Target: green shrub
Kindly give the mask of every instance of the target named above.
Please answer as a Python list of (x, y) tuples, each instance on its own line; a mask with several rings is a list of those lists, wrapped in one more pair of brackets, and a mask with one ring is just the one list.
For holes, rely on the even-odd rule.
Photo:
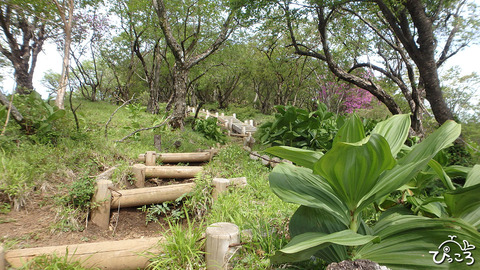
[(330, 149), (335, 135), (338, 130), (337, 125), (337, 121), (342, 121), (342, 117), (338, 118), (332, 113), (327, 111), (327, 107), (323, 104), (320, 104), (318, 110), (313, 112), (291, 106), (275, 106), (277, 111), (274, 121), (263, 124), (258, 131), (261, 143), (265, 145), (270, 144), (273, 146), (280, 145), (290, 146), (300, 148), (324, 151)]
[(213, 117), (212, 117), (205, 120), (203, 119), (196, 119), (195, 121), (195, 125), (194, 130), (201, 133), (208, 139), (214, 140), (214, 141), (222, 143), (225, 143), (226, 139), (226, 135), (222, 133), (221, 129), (220, 128), (217, 124), (217, 119)]

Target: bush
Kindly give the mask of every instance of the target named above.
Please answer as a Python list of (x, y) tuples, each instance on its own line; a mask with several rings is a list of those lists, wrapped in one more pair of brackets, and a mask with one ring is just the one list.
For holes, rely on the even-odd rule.
[(327, 111), (327, 107), (323, 104), (319, 104), (318, 110), (313, 112), (291, 106), (275, 106), (277, 111), (274, 121), (268, 122), (261, 126), (258, 132), (262, 144), (266, 145), (271, 144), (272, 146), (281, 145), (290, 146), (300, 148), (324, 151), (330, 149), (335, 135), (338, 130), (337, 125), (337, 121), (343, 122), (342, 117), (337, 117), (332, 113)]

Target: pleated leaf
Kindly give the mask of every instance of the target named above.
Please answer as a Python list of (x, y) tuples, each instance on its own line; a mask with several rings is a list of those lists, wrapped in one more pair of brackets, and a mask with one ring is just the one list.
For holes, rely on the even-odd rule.
[(305, 167), (313, 170), (313, 164), (319, 160), (323, 155), (323, 153), (315, 151), (286, 146), (274, 146), (276, 147), (271, 147), (265, 150), (266, 152), (274, 155), (291, 161), (297, 165)]
[(282, 249), (276, 252), (274, 256), (271, 258), (271, 262), (276, 263), (302, 261), (307, 260), (319, 250), (327, 247), (332, 244), (347, 246), (355, 246), (364, 245), (379, 238), (374, 236), (358, 234), (348, 229), (342, 231), (329, 234), (312, 232), (302, 234), (295, 237)]
[(269, 175), (269, 179), (270, 187), (275, 194), (284, 201), (314, 208), (322, 209), (329, 212), (346, 225), (349, 224), (349, 220), (348, 211), (345, 205), (334, 193), (332, 189), (320, 176), (313, 174), (312, 170), (283, 163), (276, 166)]
[[(480, 234), (474, 227), (460, 220), (450, 219), (433, 219), (419, 216), (397, 215), (391, 215), (386, 218), (380, 220), (374, 228), (374, 235), (379, 236), (381, 240), (379, 243), (371, 243), (359, 248), (356, 252), (355, 259), (368, 259), (391, 268), (392, 270), (401, 269), (476, 269), (466, 265), (467, 260), (449, 263), (445, 260), (444, 264), (436, 264), (433, 260), (434, 253), (428, 253), (438, 251), (439, 253), (436, 258), (438, 262), (441, 258), (442, 252), (440, 245), (445, 241), (450, 239), (449, 235), (456, 236), (456, 240), (463, 245), (463, 239), (472, 244), (480, 243)], [(473, 250), (469, 250), (472, 254), (472, 258), (480, 258), (480, 250), (478, 247)], [(461, 253), (462, 259), (465, 259), (466, 254)], [(454, 258), (453, 249), (450, 255)]]
[(475, 185), (480, 184), (480, 165), (477, 164), (471, 169), (467, 176), (466, 181), (464, 185), (464, 187), (467, 187)]
[(365, 137), (365, 133), (362, 121), (360, 119), (356, 114), (352, 114), (345, 122), (341, 127), (337, 133), (334, 139), (333, 144), (334, 145), (340, 142), (354, 143), (363, 140)]
[(383, 136), (389, 144), (391, 149), (392, 156), (395, 157), (402, 148), (407, 138), (411, 123), (410, 116), (406, 114), (398, 114), (400, 115), (395, 115), (383, 121), (378, 123), (372, 131), (371, 134), (378, 134)]
[(447, 210), (452, 217), (460, 218), (474, 226), (478, 229), (480, 229), (480, 184), (470, 186), (463, 188), (459, 188), (454, 191), (451, 191), (444, 194), (444, 199), (447, 206)]
[(377, 134), (372, 134), (368, 141), (363, 141), (356, 143), (338, 143), (315, 164), (314, 173), (318, 174), (327, 180), (337, 196), (344, 201), (350, 210), (355, 210), (359, 201), (377, 184), (377, 180), (380, 174), (384, 171), (391, 168), (395, 165), (395, 161), (391, 154), (389, 146), (386, 140), (381, 136)]

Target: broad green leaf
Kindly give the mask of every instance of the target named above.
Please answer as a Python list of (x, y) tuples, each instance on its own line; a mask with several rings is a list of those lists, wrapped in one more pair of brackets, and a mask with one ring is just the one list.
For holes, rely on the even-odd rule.
[(61, 118), (65, 116), (66, 112), (65, 110), (61, 109), (56, 111), (47, 118), (47, 121), (51, 122)]
[(265, 150), (265, 152), (269, 153), (276, 156), (289, 160), (298, 165), (311, 169), (313, 169), (314, 163), (318, 161), (323, 155), (323, 153), (315, 151), (285, 146), (274, 146), (276, 147), (271, 147)]
[(359, 117), (355, 114), (352, 114), (343, 125), (342, 125), (334, 139), (333, 145), (334, 145), (340, 142), (354, 143), (363, 140), (365, 137), (365, 133), (364, 128), (362, 122)]
[(377, 124), (371, 133), (373, 134), (375, 133), (383, 136), (389, 144), (392, 152), (392, 156), (395, 157), (402, 148), (407, 138), (411, 123), (410, 116), (406, 114), (399, 115), (395, 115)]
[(458, 177), (462, 177), (466, 179), (468, 174), (471, 170), (473, 168), (469, 167), (466, 167), (457, 165), (453, 165), (451, 166), (445, 167), (444, 170), (451, 178)]
[(446, 192), (444, 195), (445, 204), (447, 205), (447, 210), (452, 217), (461, 218), (467, 222), (480, 229), (480, 184), (477, 185), (459, 188), (454, 191)]
[[(327, 234), (342, 231), (348, 229), (348, 227), (336, 217), (329, 212), (321, 209), (313, 208), (304, 206), (300, 206), (292, 216), (289, 223), (289, 230), (291, 237), (293, 237), (309, 232), (318, 232)], [(326, 248), (320, 250), (314, 255), (328, 262), (338, 262), (348, 258), (347, 250), (345, 246), (337, 245), (333, 244)]]
[[(382, 218), (374, 227), (374, 235), (379, 236), (381, 240), (379, 243), (369, 243), (357, 249), (355, 259), (368, 259), (391, 268), (392, 270), (401, 269), (475, 269), (466, 265), (466, 261), (439, 264), (435, 264), (433, 260), (434, 254), (429, 252), (442, 251), (440, 245), (445, 241), (450, 239), (448, 235), (457, 236), (456, 240), (463, 245), (463, 239), (472, 244), (480, 243), (480, 234), (475, 228), (460, 220), (439, 218), (435, 219), (417, 216), (393, 214), (385, 218)], [(480, 249), (476, 248), (477, 249), (471, 250), (473, 258), (479, 258), (480, 254)], [(454, 256), (453, 251), (449, 255)], [(461, 255), (465, 258), (465, 256), (461, 251)]]
[(332, 244), (347, 246), (355, 246), (364, 245), (379, 238), (375, 236), (357, 234), (350, 230), (345, 230), (329, 234), (311, 232), (302, 234), (295, 237), (282, 249), (275, 254), (271, 259), (271, 262), (276, 263), (300, 261), (307, 260), (319, 250), (327, 247)]
[(395, 161), (391, 154), (389, 146), (386, 140), (381, 136), (377, 134), (372, 134), (368, 141), (364, 141), (356, 143), (338, 143), (317, 162), (314, 167), (314, 172), (326, 179), (338, 197), (347, 204), (349, 210), (356, 210), (358, 202), (376, 185), (378, 176), (384, 171), (390, 169), (395, 165)]
[(441, 150), (445, 148), (455, 141), (459, 137), (461, 130), (461, 126), (453, 121), (450, 120), (445, 122), (442, 126), (429, 136), (422, 142), (414, 147), (409, 153), (399, 160), (399, 164), (406, 164), (419, 161), (427, 158), (431, 159)]
[(475, 185), (480, 184), (480, 164), (479, 166), (478, 164), (474, 166), (468, 174), (466, 178), (466, 183), (465, 181), (464, 187), (467, 187)]
[(425, 167), (428, 163), (438, 152), (452, 143), (460, 134), (461, 129), (460, 125), (452, 121), (446, 121), (442, 126), (429, 136), (421, 143), (417, 145), (403, 157), (400, 159), (395, 167), (381, 175), (379, 181), (360, 202), (358, 208), (362, 209), (374, 201), (396, 190), (407, 183), (421, 170)]
[(435, 172), (439, 178), (443, 183), (449, 190), (455, 190), (455, 188), (450, 178), (443, 169), (442, 167), (436, 160), (432, 159), (433, 160), (430, 160), (428, 164)]
[(347, 226), (349, 223), (349, 218), (348, 211), (343, 202), (338, 197), (334, 195), (333, 191), (329, 185), (318, 175), (314, 175), (310, 169), (295, 166), (283, 163), (276, 166), (269, 175), (269, 180), (270, 186), (273, 192), (284, 201), (297, 204), (304, 205), (309, 207), (322, 209), (329, 212), (341, 221)]

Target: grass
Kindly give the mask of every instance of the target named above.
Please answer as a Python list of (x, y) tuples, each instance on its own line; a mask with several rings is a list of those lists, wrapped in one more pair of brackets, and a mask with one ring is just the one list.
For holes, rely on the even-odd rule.
[[(191, 130), (188, 125), (191, 120), (187, 119), (187, 127), (182, 131), (171, 131), (168, 127), (141, 132), (121, 143), (115, 142), (133, 131), (133, 126), (150, 127), (162, 120), (163, 116), (152, 115), (139, 110), (132, 114), (132, 109), (121, 108), (108, 125), (108, 137), (105, 137), (105, 124), (117, 106), (104, 102), (77, 100), (75, 105), (82, 104), (78, 110), (80, 129), (76, 130), (72, 114), (68, 109), (65, 118), (58, 120), (54, 126), (56, 136), (50, 143), (39, 143), (39, 139), (21, 135), (13, 123), (9, 126), (6, 136), (0, 139), (0, 206), (2, 213), (20, 209), (26, 204), (33, 193), (43, 196), (42, 207), (51, 207), (57, 211), (57, 222), (50, 225), (52, 232), (83, 230), (90, 193), (87, 180), (113, 166), (118, 167), (112, 178), (121, 189), (131, 177), (130, 167), (139, 154), (153, 149), (153, 135), (162, 135), (162, 152), (193, 152), (217, 146), (217, 142), (203, 138), (202, 134)], [(270, 191), (267, 178), (270, 170), (256, 161), (251, 160), (238, 143), (228, 142), (206, 167), (203, 175), (196, 179), (197, 186), (193, 193), (182, 201), (182, 209), (188, 214), (182, 219), (167, 219), (165, 254), (152, 257), (150, 269), (199, 269), (204, 267), (204, 232), (208, 225), (217, 222), (233, 222), (243, 231), (242, 246), (231, 259), (230, 265), (235, 269), (270, 269), (268, 257), (276, 250), (285, 245), (288, 239), (288, 217), (293, 213), (295, 206), (284, 203)], [(215, 177), (233, 178), (247, 176), (248, 186), (241, 189), (231, 189), (213, 202), (211, 195), (212, 188), (210, 182)], [(64, 257), (41, 256), (26, 269), (82, 269), (80, 265)], [(4, 245), (13, 246), (16, 239), (1, 239)], [(10, 222), (4, 217), (1, 222)]]

